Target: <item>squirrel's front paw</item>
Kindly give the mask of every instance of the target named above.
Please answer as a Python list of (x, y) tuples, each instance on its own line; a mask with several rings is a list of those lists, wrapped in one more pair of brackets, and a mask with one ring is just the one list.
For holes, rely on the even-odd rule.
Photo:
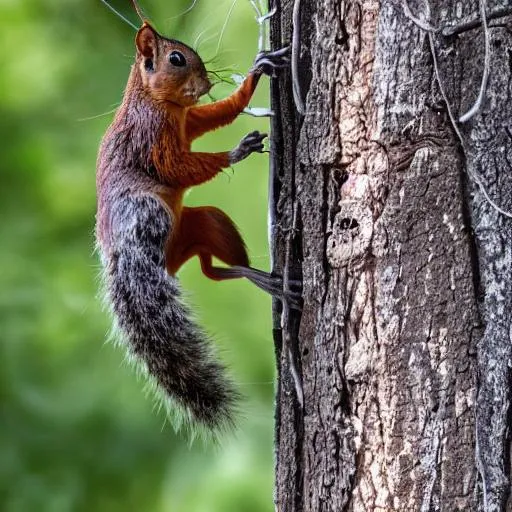
[(230, 164), (234, 164), (248, 157), (251, 153), (256, 152), (262, 153), (264, 147), (263, 145), (263, 141), (267, 136), (267, 134), (263, 134), (258, 131), (255, 131), (250, 133), (244, 137), (236, 148), (230, 152)]
[(285, 47), (272, 52), (268, 51), (262, 52), (257, 55), (251, 71), (257, 74), (264, 74), (270, 76), (274, 76), (277, 69), (288, 67), (290, 61), (289, 56), (290, 51), (289, 47)]

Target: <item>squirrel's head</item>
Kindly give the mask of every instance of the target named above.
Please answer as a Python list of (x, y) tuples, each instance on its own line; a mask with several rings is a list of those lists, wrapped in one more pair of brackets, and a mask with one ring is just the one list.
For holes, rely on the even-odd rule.
[(165, 38), (159, 34), (145, 21), (137, 33), (136, 40), (137, 53), (136, 64), (139, 68), (143, 84), (156, 101), (167, 101), (185, 107), (196, 104), (201, 96), (209, 92), (212, 86), (208, 78), (206, 69), (203, 62), (197, 53), (186, 45), (178, 41)]

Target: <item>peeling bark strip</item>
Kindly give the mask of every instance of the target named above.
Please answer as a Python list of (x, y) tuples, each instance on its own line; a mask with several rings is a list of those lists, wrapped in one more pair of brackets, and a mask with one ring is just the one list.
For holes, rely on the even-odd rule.
[[(273, 148), (271, 199), (273, 253), (275, 272), (282, 272), (289, 251), (291, 277), (304, 279), (304, 310), (285, 318), (283, 326), (279, 304), (274, 305), (274, 323), (279, 377), (276, 420), (276, 507), (280, 512), (403, 511), (506, 511), (510, 492), (510, 443), (512, 222), (496, 213), (467, 175), (478, 171), (489, 194), (501, 207), (512, 211), (512, 17), (491, 22), (492, 68), (484, 107), (463, 129), (465, 156), (451, 124), (436, 78), (427, 34), (404, 15), (400, 0), (301, 0), (301, 89), (306, 98), (304, 119), (295, 112), (289, 75), (272, 82)], [(434, 35), (439, 70), (454, 116), (466, 111), (478, 95), (483, 61), (483, 35), (478, 27), (453, 38)], [(438, 28), (475, 16), (478, 0), (429, 0), (429, 11), (422, 0), (408, 0), (410, 10)], [(271, 38), (274, 49), (290, 42), (293, 0), (273, 0), (278, 13), (272, 22)], [(298, 370), (303, 383), (304, 407), (300, 406), (291, 369)], [(508, 1), (488, 1), (488, 9), (501, 9)]]

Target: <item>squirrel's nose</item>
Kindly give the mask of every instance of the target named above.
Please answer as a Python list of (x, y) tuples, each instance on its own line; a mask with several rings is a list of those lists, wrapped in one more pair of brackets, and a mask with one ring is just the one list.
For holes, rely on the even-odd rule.
[(213, 86), (213, 84), (207, 79), (203, 79), (201, 82), (201, 83), (198, 88), (198, 90), (202, 91), (200, 93), (201, 96), (208, 93), (211, 89)]

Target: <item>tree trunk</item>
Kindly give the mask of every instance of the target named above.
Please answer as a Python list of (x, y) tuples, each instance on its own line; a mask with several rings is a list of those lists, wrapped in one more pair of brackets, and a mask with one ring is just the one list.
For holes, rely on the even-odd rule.
[[(510, 313), (512, 273), (512, 221), (492, 207), (482, 190), (504, 210), (512, 211), (512, 17), (501, 16), (489, 23), (491, 65), (487, 93), (475, 117), (460, 127), (460, 139), (449, 116), (450, 110), (457, 118), (471, 107), (478, 95), (484, 67), (485, 42), (482, 24), (451, 37), (429, 32), (405, 14), (401, 0), (302, 0), (300, 10), (300, 83), (305, 106), (304, 118), (299, 115), (293, 102), (291, 77), (287, 74), (272, 82), (273, 125), (272, 129), (271, 236), (275, 272), (303, 280), (304, 305), (301, 313), (274, 303), (274, 331), (279, 372), (276, 420), (276, 507), (280, 512), (367, 511), (506, 511), (510, 490), (510, 442), (509, 413), (512, 356)], [(410, 11), (418, 18), (438, 28), (480, 17), (478, 0), (427, 0), (409, 0)], [(293, 1), (273, 0), (278, 12), (272, 21), (271, 39), (274, 49), (291, 42)], [(510, 2), (503, 0), (487, 3), (488, 14)]]

